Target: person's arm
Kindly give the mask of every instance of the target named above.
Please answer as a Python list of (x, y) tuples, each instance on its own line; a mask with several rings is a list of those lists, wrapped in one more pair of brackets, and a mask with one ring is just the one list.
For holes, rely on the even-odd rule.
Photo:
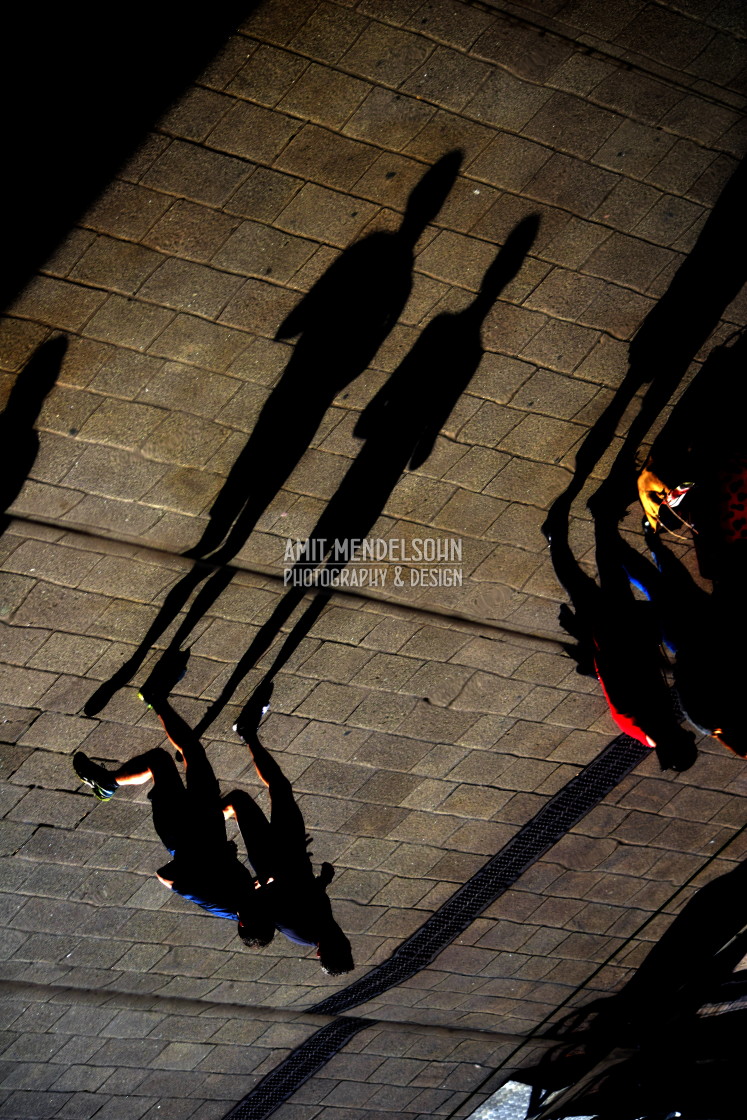
[(169, 889), (173, 889), (175, 870), (173, 859), (155, 872), (156, 876), (161, 883)]

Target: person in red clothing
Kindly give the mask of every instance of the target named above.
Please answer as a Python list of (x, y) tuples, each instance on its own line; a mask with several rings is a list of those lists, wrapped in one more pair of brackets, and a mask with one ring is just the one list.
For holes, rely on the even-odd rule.
[[(747, 331), (742, 329), (713, 350), (673, 409), (672, 414), (655, 440), (637, 481), (638, 493), (645, 514), (644, 533), (658, 570), (646, 583), (663, 628), (672, 637), (675, 655), (674, 680), (686, 716), (695, 727), (712, 736), (740, 757), (747, 757), (747, 732), (743, 712), (743, 670), (738, 654), (747, 624), (747, 604), (743, 587), (747, 548), (747, 437), (744, 424), (747, 390), (744, 372), (747, 361)], [(690, 528), (700, 575), (713, 585), (710, 593), (695, 587), (682, 566), (659, 540), (658, 529), (669, 528), (679, 537)]]
[(578, 671), (598, 678), (613, 719), (622, 732), (656, 750), (662, 769), (687, 770), (698, 757), (693, 735), (678, 723), (665, 676), (659, 629), (651, 604), (635, 599), (624, 563), (624, 549), (615, 514), (601, 513), (595, 517), (595, 552), (599, 583), (586, 574), (577, 562), (569, 545), (567, 517), (550, 517), (542, 528), (549, 541), (552, 561), (558, 578), (569, 594), (573, 608), (561, 607), (560, 620), (566, 630), (577, 639), (578, 645), (565, 647), (578, 662)]

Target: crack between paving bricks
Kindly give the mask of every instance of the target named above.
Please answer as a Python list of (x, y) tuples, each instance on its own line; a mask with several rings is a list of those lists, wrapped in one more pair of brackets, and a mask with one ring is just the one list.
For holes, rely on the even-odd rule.
[[(536, 650), (554, 652), (564, 648), (563, 639), (547, 633), (477, 619), (462, 612), (442, 610), (435, 606), (421, 607), (380, 596), (356, 594), (342, 587), (333, 589), (333, 594), (357, 603), (373, 603), (422, 618), (455, 622), (468, 631), (474, 631), (476, 635), (516, 641)], [(254, 575), (271, 581), (281, 589), (284, 581), (271, 569), (262, 566), (214, 565), (204, 561), (190, 561), (180, 553), (150, 545), (136, 538), (105, 536), (92, 530), (83, 529), (57, 521), (12, 514), (12, 524), (46, 527), (94, 542), (99, 542), (137, 549), (139, 554), (148, 553), (155, 557), (161, 557), (180, 562), (186, 572), (198, 567), (208, 571), (231, 570), (236, 574)]]
[[(542, 36), (548, 34), (572, 47), (576, 53), (584, 53), (616, 65), (619, 69), (635, 71), (647, 77), (669, 85), (687, 95), (694, 93), (713, 103), (738, 112), (733, 104), (710, 95), (695, 87), (701, 76), (684, 71), (677, 71), (667, 64), (659, 62), (636, 51), (621, 45), (619, 55), (605, 50), (595, 44), (601, 42), (611, 44), (593, 33), (573, 28), (551, 17), (543, 17), (541, 12), (532, 11), (532, 18), (526, 12), (526, 8), (520, 3), (507, 3), (501, 8), (487, 0), (463, 0), (466, 6), (502, 17), (504, 22), (521, 24)], [(704, 20), (696, 21), (717, 33), (724, 33), (723, 29)], [(676, 75), (682, 72), (687, 73), (692, 80), (692, 85), (683, 84)], [(728, 86), (721, 86), (725, 93), (738, 94), (738, 91)], [(538, 85), (543, 84), (516, 74), (522, 80)], [(739, 44), (740, 38), (732, 33), (728, 33)], [(694, 22), (686, 13), (678, 12)], [(543, 18), (544, 22), (538, 22), (537, 17)], [(386, 24), (395, 27), (399, 25)]]
[[(31, 981), (0, 980), (0, 992), (8, 999), (18, 998), (27, 999), (29, 1003), (54, 1002), (96, 1006), (110, 1006), (168, 1014), (193, 1014), (208, 1018), (243, 1018), (255, 1020), (259, 1016), (269, 1021), (298, 1024), (321, 1028), (349, 1016), (314, 1014), (308, 1011), (257, 1004), (242, 1004), (168, 995), (132, 993), (115, 989), (99, 990), (52, 984), (38, 984)], [(354, 1017), (365, 1021), (367, 1027), (378, 1027), (407, 1034), (426, 1033), (444, 1037), (458, 1036), (467, 1039), (483, 1039), (487, 1037), (501, 1043), (523, 1043), (525, 1035), (483, 1028), (449, 1026), (444, 1024), (420, 1023), (410, 1020), (383, 1020), (361, 1016)]]

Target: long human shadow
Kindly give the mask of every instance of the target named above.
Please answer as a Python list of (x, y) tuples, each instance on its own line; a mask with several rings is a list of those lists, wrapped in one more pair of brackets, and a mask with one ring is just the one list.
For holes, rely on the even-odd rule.
[(725, 186), (688, 256), (675, 274), (666, 292), (647, 316), (629, 345), (629, 370), (605, 410), (586, 435), (576, 455), (574, 473), (568, 486), (552, 505), (551, 512), (568, 511), (613, 439), (619, 422), (638, 390), (649, 385), (610, 472), (611, 484), (599, 487), (600, 498), (609, 501), (622, 492), (623, 498), (635, 496), (631, 484), (634, 459), (642, 439), (676, 389), (689, 366), (718, 323), (723, 312), (747, 281), (747, 210), (743, 204), (747, 188), (747, 161), (743, 161)]
[(201, 582), (208, 580), (193, 601), (170, 644), (172, 650), (178, 648), (233, 577), (229, 565), (248, 538), (257, 521), (302, 458), (333, 400), (368, 367), (400, 316), (411, 292), (415, 245), (427, 224), (436, 217), (455, 181), (462, 159), (461, 151), (450, 151), (429, 168), (410, 194), (400, 228), (372, 233), (345, 250), (284, 320), (275, 335), (278, 340), (299, 336), (287, 367), (260, 412), (255, 426), (210, 511), (209, 522), (198, 543), (184, 554), (199, 562), (168, 593), (160, 610), (132, 657), (96, 690), (84, 707), (85, 714), (95, 715), (135, 673), (153, 645), (178, 615)]
[[(291, 587), (243, 655), (221, 693), (199, 724), (202, 731), (212, 722), (259, 657), (265, 653), (308, 590), (308, 576), (326, 560), (325, 568), (331, 578), (348, 563), (344, 555), (335, 555), (333, 543), (365, 538), (373, 527), (405, 469), (415, 470), (427, 460), (439, 433), (477, 369), (484, 352), (481, 337), (481, 325), (501, 291), (516, 276), (536, 236), (540, 219), (529, 215), (514, 228), (484, 276), (480, 291), (467, 308), (459, 312), (443, 312), (430, 321), (406, 357), (362, 412), (353, 433), (366, 441), (313, 529), (288, 580)], [(312, 601), (307, 615), (294, 626), (291, 638), (294, 647), (319, 613), (319, 601)], [(281, 650), (268, 677), (287, 659)]]
[(739, 1097), (730, 1095), (743, 1080), (743, 1040), (747, 1011), (734, 1011), (703, 1019), (698, 1014), (703, 1005), (729, 1001), (741, 994), (740, 973), (733, 973), (747, 950), (747, 866), (745, 862), (700, 889), (678, 915), (619, 993), (578, 1008), (545, 1034), (559, 1043), (535, 1065), (522, 1071), (519, 1079), (534, 1086), (533, 1103), (527, 1115), (533, 1120), (546, 1120), (579, 1115), (598, 1115), (617, 1120), (673, 1115), (727, 1118), (733, 1111), (707, 1111), (718, 1102), (733, 1104)]
[(57, 380), (68, 343), (64, 336), (58, 336), (42, 343), (35, 351), (14, 382), (5, 408), (0, 417), (0, 447), (2, 451), (3, 468), (0, 477), (0, 535), (4, 532), (11, 519), (5, 513), (20, 492), (35, 462), (39, 448), (39, 437), (34, 427), (45, 399)]

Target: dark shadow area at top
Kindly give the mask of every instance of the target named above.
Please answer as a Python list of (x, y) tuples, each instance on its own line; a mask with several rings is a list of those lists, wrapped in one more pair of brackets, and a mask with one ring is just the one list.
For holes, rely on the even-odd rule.
[(235, 27), (258, 5), (249, 0), (240, 3), (221, 0), (188, 14), (163, 5), (90, 9), (64, 5), (15, 5), (3, 19), (3, 64), (0, 85), (6, 110), (4, 117), (3, 270), (0, 286), (0, 307), (5, 307), (25, 285), (136, 148), (155, 121), (207, 65)]
[(18, 496), (35, 462), (39, 448), (39, 437), (34, 427), (45, 399), (57, 380), (68, 343), (64, 336), (58, 336), (41, 344), (17, 376), (8, 398), (6, 406), (0, 417), (0, 454), (2, 458), (2, 471), (0, 475), (0, 536), (5, 530), (10, 520), (4, 513)]
[(612, 441), (618, 424), (637, 391), (648, 385), (639, 410), (631, 425), (606, 482), (597, 490), (600, 500), (626, 505), (635, 496), (634, 461), (642, 439), (680, 383), (689, 366), (717, 324), (724, 310), (739, 292), (747, 278), (747, 161), (743, 161), (725, 186), (695, 244), (665, 292), (636, 333), (629, 347), (629, 370), (607, 408), (589, 431), (576, 456), (574, 476), (565, 491), (555, 501), (550, 512), (558, 516), (567, 512)]
[(698, 1014), (704, 1005), (728, 1004), (744, 998), (746, 973), (733, 972), (747, 951), (747, 861), (698, 890), (650, 952), (631, 980), (615, 996), (598, 1000), (579, 1009), (549, 1029), (545, 1037), (559, 1041), (540, 1062), (515, 1076), (533, 1088), (529, 1120), (552, 1120), (583, 1115), (615, 1120), (659, 1120), (678, 1115), (684, 1120), (722, 1120), (737, 1115), (735, 1107), (743, 1098), (743, 1055), (747, 1010), (725, 1008), (718, 1013)]
[[(402, 362), (364, 409), (353, 433), (366, 441), (310, 534), (303, 553), (290, 574), (291, 587), (238, 663), (215, 703), (208, 710), (198, 726), (202, 732), (215, 718), (249, 670), (270, 646), (314, 582), (314, 571), (328, 558), (322, 571), (332, 577), (348, 563), (334, 554), (334, 543), (366, 538), (381, 514), (388, 499), (404, 471), (418, 469), (430, 455), (438, 435), (478, 367), (484, 352), (481, 337), (481, 325), (501, 291), (517, 274), (534, 241), (540, 220), (530, 215), (515, 227), (485, 274), (479, 293), (462, 312), (443, 312), (430, 321)], [(296, 624), (265, 677), (270, 680), (289, 657), (329, 599), (329, 590), (315, 596), (304, 615)]]
[(233, 578), (234, 570), (228, 566), (243, 546), (259, 518), (300, 461), (334, 399), (366, 370), (401, 314), (411, 292), (415, 245), (428, 223), (436, 217), (454, 184), (462, 159), (461, 152), (453, 150), (428, 169), (411, 193), (400, 227), (395, 232), (381, 231), (368, 235), (345, 250), (283, 321), (275, 338), (299, 337), (284, 373), (263, 406), (254, 429), (212, 507), (208, 524), (199, 542), (185, 554), (199, 562), (169, 591), (159, 612), (135, 652), (121, 668), (92, 695), (83, 710), (93, 716), (132, 678), (155, 642), (177, 616), (199, 584), (208, 580), (193, 600), (169, 647), (175, 651)]

